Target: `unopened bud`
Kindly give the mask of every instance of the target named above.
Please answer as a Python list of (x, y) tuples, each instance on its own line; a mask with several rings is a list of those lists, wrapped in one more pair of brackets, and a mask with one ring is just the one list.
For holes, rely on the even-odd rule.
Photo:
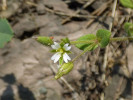
[(67, 62), (69, 63), (64, 63), (59, 69), (55, 77), (55, 79), (58, 79), (64, 75), (69, 73), (73, 68), (74, 64), (71, 62)]
[(37, 37), (37, 41), (44, 45), (49, 46), (53, 44), (53, 39), (50, 38), (52, 37)]

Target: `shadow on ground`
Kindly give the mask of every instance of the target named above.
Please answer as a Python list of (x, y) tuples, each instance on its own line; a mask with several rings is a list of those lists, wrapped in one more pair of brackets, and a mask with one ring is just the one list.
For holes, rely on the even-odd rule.
[(20, 99), (23, 100), (36, 100), (33, 93), (31, 92), (33, 91), (29, 91), (31, 90), (27, 87), (24, 87), (23, 84), (20, 83), (16, 85), (16, 84), (17, 82), (16, 78), (15, 78), (14, 74), (8, 74), (2, 77), (0, 77), (0, 79), (1, 79), (8, 84), (6, 88), (3, 92), (0, 98), (0, 100), (15, 100), (14, 97), (15, 96), (12, 88), (12, 85), (15, 85), (17, 86), (18, 94)]

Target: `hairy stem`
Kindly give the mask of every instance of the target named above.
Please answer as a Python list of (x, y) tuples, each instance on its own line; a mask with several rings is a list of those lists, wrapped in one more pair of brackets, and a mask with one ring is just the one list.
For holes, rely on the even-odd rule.
[[(110, 38), (110, 42), (114, 42), (121, 41), (133, 40), (133, 37), (116, 37), (114, 38)], [(85, 44), (92, 43), (93, 43), (97, 40), (83, 40), (81, 41), (71, 41), (70, 43), (73, 45), (78, 44), (82, 44), (87, 43)]]
[(94, 43), (89, 46), (82, 52), (71, 61), (73, 62), (79, 58), (81, 56), (88, 51), (94, 46), (97, 44), (95, 43)]
[(133, 40), (133, 37), (116, 37), (114, 38), (110, 38), (111, 43), (112, 42), (121, 41)]
[(85, 44), (84, 43), (88, 44), (89, 43), (94, 43), (96, 41), (94, 40), (85, 40), (81, 41), (72, 41), (70, 42), (72, 45), (79, 44), (83, 44), (81, 43)]

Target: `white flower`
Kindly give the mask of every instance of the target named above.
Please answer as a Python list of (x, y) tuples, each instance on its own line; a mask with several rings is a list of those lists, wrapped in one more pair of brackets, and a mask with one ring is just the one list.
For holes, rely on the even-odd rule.
[(71, 45), (70, 47), (68, 43), (63, 46), (61, 46), (56, 42), (53, 43), (55, 44), (50, 46), (55, 50), (56, 53), (55, 53), (51, 58), (52, 61), (53, 59), (55, 64), (62, 56), (63, 58), (63, 60), (67, 63), (69, 62), (67, 61), (72, 59), (68, 56), (67, 52), (68, 53), (71, 48)]

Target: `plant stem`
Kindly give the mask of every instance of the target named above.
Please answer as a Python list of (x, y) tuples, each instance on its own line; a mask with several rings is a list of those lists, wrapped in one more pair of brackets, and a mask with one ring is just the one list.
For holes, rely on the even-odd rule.
[(122, 41), (133, 40), (133, 37), (117, 37), (113, 38), (110, 38), (110, 41), (112, 42), (116, 41), (114, 42), (118, 41)]
[(85, 40), (81, 41), (72, 41), (70, 42), (72, 45), (85, 43), (87, 44), (90, 43), (94, 43), (96, 41), (92, 40)]
[(93, 46), (95, 46), (96, 43), (94, 43), (89, 46), (82, 52), (71, 61), (74, 62), (76, 60), (86, 52), (90, 50)]
[[(133, 40), (133, 37), (117, 37), (113, 38), (110, 38), (110, 42), (122, 41)], [(93, 43), (97, 40), (84, 40), (82, 41), (71, 41), (70, 43), (73, 45), (78, 44), (82, 44), (87, 43), (85, 44), (92, 43)]]

